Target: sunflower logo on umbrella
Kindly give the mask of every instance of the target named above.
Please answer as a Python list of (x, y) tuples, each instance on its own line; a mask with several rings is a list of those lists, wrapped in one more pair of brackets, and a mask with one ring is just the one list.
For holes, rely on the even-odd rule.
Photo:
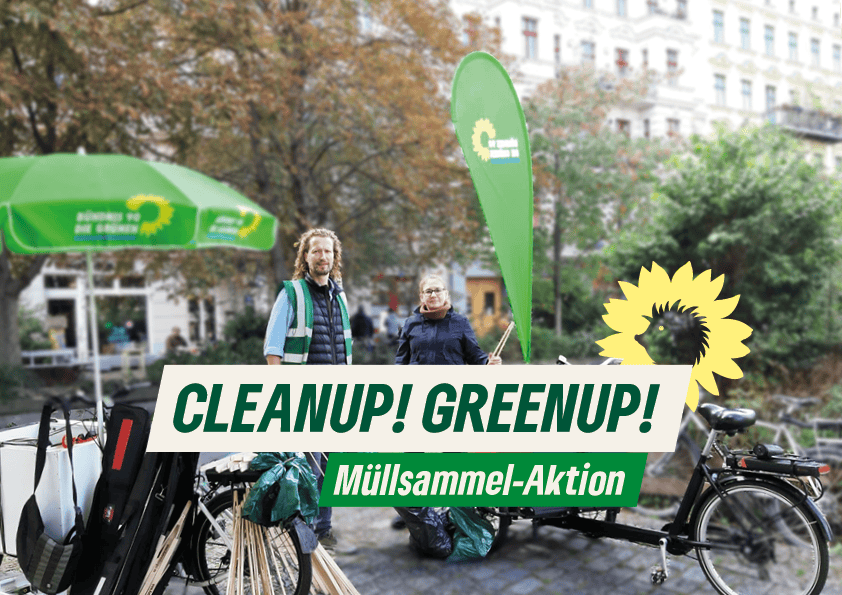
[(142, 223), (139, 228), (139, 234), (145, 236), (150, 237), (159, 231), (171, 222), (174, 211), (167, 200), (160, 196), (152, 195), (137, 195), (127, 200), (126, 206), (131, 210), (137, 211), (145, 204), (150, 203), (154, 204), (158, 209), (158, 215), (156, 219), (152, 221), (146, 221)]

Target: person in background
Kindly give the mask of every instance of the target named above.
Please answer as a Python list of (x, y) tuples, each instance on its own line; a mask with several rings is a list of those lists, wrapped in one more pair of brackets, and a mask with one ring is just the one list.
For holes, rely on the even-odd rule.
[(187, 341), (180, 333), (180, 328), (176, 326), (172, 330), (171, 334), (167, 338), (165, 344), (167, 354), (174, 354), (187, 347), (188, 345)]
[(350, 320), (351, 331), (353, 340), (358, 341), (369, 351), (372, 349), (371, 343), (374, 332), (374, 325), (372, 320), (365, 312), (363, 306), (359, 306), (358, 310), (354, 316)]
[(385, 328), (389, 346), (390, 345), (396, 345), (400, 332), (400, 326), (396, 311), (390, 307), (385, 318)]
[[(264, 355), (269, 365), (291, 364), (324, 365), (349, 365), (352, 361), (352, 339), (347, 305), (341, 284), (342, 247), (338, 237), (330, 230), (317, 228), (305, 232), (299, 239), (293, 279), (284, 283), (271, 312), (264, 345)], [(331, 551), (335, 547), (336, 541), (332, 531), (332, 508), (320, 507), (313, 529), (323, 546)], [(328, 453), (312, 453), (311, 463), (321, 491)], [(312, 312), (312, 320), (307, 320), (308, 316), (298, 316), (299, 312)]]

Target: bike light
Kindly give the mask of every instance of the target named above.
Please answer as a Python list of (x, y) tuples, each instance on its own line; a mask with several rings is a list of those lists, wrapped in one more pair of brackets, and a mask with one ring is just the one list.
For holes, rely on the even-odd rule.
[(828, 464), (823, 464), (819, 467), (818, 471), (820, 475), (824, 475), (829, 473), (830, 471), (830, 465)]

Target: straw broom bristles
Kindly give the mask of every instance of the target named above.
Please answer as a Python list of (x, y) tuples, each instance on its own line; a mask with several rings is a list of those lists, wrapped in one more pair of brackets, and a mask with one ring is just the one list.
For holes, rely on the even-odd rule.
[[(288, 535), (277, 527), (268, 528), (257, 525), (242, 517), (242, 507), (248, 492), (241, 499), (239, 493), (235, 491), (233, 495), (233, 533), (230, 566), (226, 593), (230, 595), (245, 595), (247, 583), (253, 595), (274, 595), (271, 568), (274, 566), (281, 595), (288, 595), (283, 585), (283, 572), (295, 577), (294, 569), (290, 567), (289, 558), (296, 558), (294, 546)], [(332, 595), (360, 595), (351, 582), (323, 547), (319, 545), (311, 555), (313, 576), (310, 593)], [(246, 567), (249, 575), (246, 582)], [(269, 545), (267, 554), (267, 540)]]
[(349, 579), (342, 571), (333, 559), (326, 551), (320, 543), (312, 555), (313, 582), (311, 589), (311, 594), (318, 594), (323, 593), (329, 595), (360, 595)]

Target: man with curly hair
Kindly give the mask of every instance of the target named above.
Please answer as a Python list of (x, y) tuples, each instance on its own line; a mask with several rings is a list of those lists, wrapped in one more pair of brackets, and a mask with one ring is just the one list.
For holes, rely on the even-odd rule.
[[(347, 304), (341, 285), (342, 247), (338, 237), (330, 230), (317, 228), (305, 232), (299, 239), (293, 280), (284, 282), (271, 313), (264, 345), (264, 354), (268, 364), (346, 365), (352, 362), (352, 338)], [(314, 530), (324, 546), (330, 549), (336, 542), (331, 530), (331, 508), (320, 508), (320, 513), (314, 524)], [(312, 453), (315, 459), (311, 461), (321, 490), (326, 453)]]

